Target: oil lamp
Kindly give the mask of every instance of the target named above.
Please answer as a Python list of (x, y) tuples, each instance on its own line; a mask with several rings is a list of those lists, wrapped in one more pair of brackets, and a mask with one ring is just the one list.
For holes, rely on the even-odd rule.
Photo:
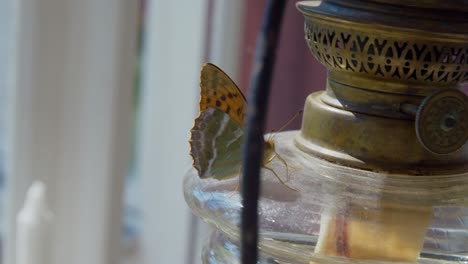
[[(305, 40), (312, 53), (329, 71), (326, 90), (311, 94), (306, 99), (301, 130), (277, 133), (272, 136), (278, 153), (287, 161), (287, 166), (274, 160), (270, 167), (297, 191), (284, 187), (268, 170), (262, 174), (262, 192), (260, 202), (260, 263), (377, 263), (392, 262), (455, 263), (468, 261), (468, 119), (468, 98), (460, 89), (462, 83), (468, 81), (468, 1), (412, 0), (326, 0), (300, 2), (296, 5), (305, 18)], [(199, 179), (195, 171), (190, 169), (184, 181), (184, 192), (188, 204), (197, 215), (215, 228), (202, 253), (203, 263), (239, 263), (239, 213), (241, 206), (239, 195), (235, 191), (238, 179), (223, 181)]]

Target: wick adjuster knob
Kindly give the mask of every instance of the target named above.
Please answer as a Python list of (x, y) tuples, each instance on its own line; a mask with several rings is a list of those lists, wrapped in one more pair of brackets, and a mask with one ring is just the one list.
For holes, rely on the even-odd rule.
[(462, 91), (455, 89), (445, 89), (437, 92), (425, 98), (419, 107), (411, 104), (403, 104), (401, 110), (408, 114), (415, 115), (415, 126), (416, 134), (420, 143), (428, 150), (436, 154), (449, 154), (455, 152), (465, 144), (468, 139), (468, 98)]

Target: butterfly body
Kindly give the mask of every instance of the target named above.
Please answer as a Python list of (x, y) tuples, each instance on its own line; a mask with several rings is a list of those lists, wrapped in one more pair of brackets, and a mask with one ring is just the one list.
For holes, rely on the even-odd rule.
[[(241, 169), (242, 157), (242, 144), (245, 138), (243, 123), (246, 110), (246, 102), (245, 98), (239, 89), (231, 79), (220, 69), (212, 64), (206, 64), (202, 67), (200, 86), (201, 90), (200, 109), (199, 115), (195, 120), (194, 125), (191, 131), (190, 144), (190, 151), (193, 161), (193, 166), (198, 171), (200, 178), (214, 178), (220, 180), (228, 179), (239, 175)], [(264, 160), (264, 165), (273, 160), (275, 156), (274, 145), (273, 141), (265, 141)]]

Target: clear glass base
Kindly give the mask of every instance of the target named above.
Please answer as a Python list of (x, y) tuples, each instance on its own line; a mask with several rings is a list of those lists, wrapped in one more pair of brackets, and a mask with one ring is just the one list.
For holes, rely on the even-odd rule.
[[(312, 157), (298, 150), (293, 143), (298, 131), (276, 133), (274, 139), (277, 152), (286, 160), (287, 166), (276, 159), (268, 165), (289, 185), (284, 187), (273, 174), (265, 170), (261, 178), (262, 186), (259, 212), (260, 216), (260, 246), (262, 258), (259, 263), (364, 263), (400, 262), (443, 263), (468, 262), (468, 174), (437, 176), (422, 176), (392, 175), (345, 167)], [(203, 252), (204, 263), (239, 263), (239, 250), (238, 246), (241, 203), (239, 193), (235, 190), (240, 181), (237, 177), (229, 180), (200, 179), (193, 168), (187, 173), (184, 183), (184, 192), (187, 203), (198, 216), (217, 229), (212, 235)]]
[[(266, 249), (261, 249), (258, 264), (305, 264), (320, 263), (367, 264), (382, 264), (409, 263), (407, 262), (386, 261), (372, 260), (362, 260), (339, 257), (328, 256), (316, 254), (307, 258), (300, 258), (296, 255), (286, 254), (278, 250), (270, 248)], [(240, 248), (238, 240), (230, 238), (224, 233), (218, 230), (214, 230), (211, 235), (204, 248), (202, 254), (202, 262), (208, 264), (236, 264), (240, 263)], [(459, 255), (446, 255), (426, 253), (422, 253), (417, 262), (421, 264), (468, 263), (468, 256)], [(297, 249), (301, 249), (307, 252), (314, 252), (316, 241), (312, 241), (311, 238), (307, 238), (303, 241), (298, 237), (294, 241), (284, 240), (278, 238), (277, 242), (282, 243), (284, 248), (293, 247)]]

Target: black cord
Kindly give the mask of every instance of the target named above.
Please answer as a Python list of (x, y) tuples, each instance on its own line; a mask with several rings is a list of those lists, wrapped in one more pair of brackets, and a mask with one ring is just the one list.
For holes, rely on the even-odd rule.
[(269, 0), (263, 18), (260, 34), (257, 40), (255, 57), (253, 65), (248, 100), (248, 108), (246, 124), (246, 138), (243, 149), (243, 164), (242, 175), (243, 175), (241, 192), (243, 205), (241, 223), (241, 264), (257, 264), (258, 252), (257, 246), (258, 240), (258, 202), (260, 186), (260, 170), (263, 162), (264, 142), (263, 133), (265, 125), (265, 118), (267, 109), (272, 73), (275, 60), (275, 54), (280, 28), (282, 18), (286, 0)]

